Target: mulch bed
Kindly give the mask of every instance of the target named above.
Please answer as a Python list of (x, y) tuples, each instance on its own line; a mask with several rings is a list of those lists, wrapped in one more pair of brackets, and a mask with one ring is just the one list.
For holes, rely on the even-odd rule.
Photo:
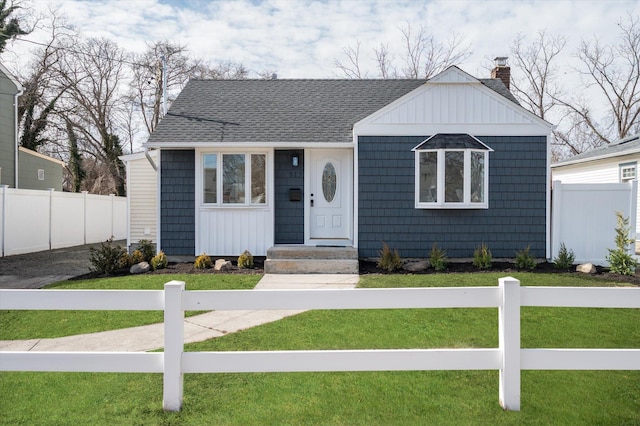
[[(376, 274), (432, 274), (502, 272), (506, 275), (519, 271), (512, 262), (493, 262), (492, 267), (485, 270), (479, 270), (470, 262), (449, 262), (445, 272), (435, 272), (431, 267), (424, 271), (414, 272), (401, 270), (390, 273), (378, 268), (374, 260), (359, 260), (359, 275)], [(196, 269), (191, 262), (172, 262), (164, 269), (149, 272), (146, 274), (264, 274), (264, 258), (254, 258), (254, 269), (239, 269), (233, 260), (233, 269), (226, 271), (217, 271), (212, 268), (206, 269)], [(605, 281), (612, 281), (632, 284), (640, 286), (640, 275), (628, 276), (611, 273), (608, 269), (597, 266), (597, 273), (590, 276)], [(531, 272), (538, 273), (581, 274), (574, 269), (568, 270), (562, 270), (556, 269), (554, 263), (543, 262), (538, 264)], [(99, 276), (95, 274), (86, 274), (73, 279), (80, 279), (95, 278)], [(113, 275), (129, 275), (128, 269)]]

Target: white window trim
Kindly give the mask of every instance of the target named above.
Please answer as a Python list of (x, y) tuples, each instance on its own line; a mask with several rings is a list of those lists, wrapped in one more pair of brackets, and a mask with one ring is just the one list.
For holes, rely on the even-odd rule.
[[(240, 208), (263, 209), (270, 206), (269, 178), (270, 174), (269, 169), (271, 164), (269, 151), (257, 150), (240, 151), (236, 150), (231, 151), (225, 150), (204, 150), (199, 152), (198, 159), (196, 192), (197, 190), (197, 201), (200, 207), (205, 209), (210, 208)], [(223, 203), (223, 180), (222, 159), (223, 155), (233, 155), (236, 154), (241, 154), (245, 156), (245, 203)], [(265, 155), (265, 203), (251, 203), (251, 155)], [(216, 169), (217, 173), (216, 186), (216, 191), (217, 197), (216, 203), (204, 203), (204, 187), (203, 183), (204, 173), (204, 155), (216, 154)]]
[[(470, 149), (451, 149), (441, 148), (439, 149), (427, 149), (415, 150), (414, 164), (415, 194), (415, 209), (488, 209), (489, 189), (489, 155), (490, 150)], [(464, 152), (464, 182), (463, 184), (464, 202), (445, 202), (445, 152), (455, 152)], [(425, 152), (437, 152), (437, 198), (438, 202), (420, 202), (420, 153)], [(484, 203), (471, 202), (471, 152), (479, 152), (484, 154)]]
[[(632, 181), (637, 179), (637, 163), (635, 162), (631, 162), (629, 163), (625, 163), (619, 164), (619, 182), (623, 183), (626, 182)], [(630, 179), (631, 178), (624, 178), (623, 173), (624, 175), (624, 170), (628, 170), (629, 169), (633, 169), (634, 173), (634, 177)]]

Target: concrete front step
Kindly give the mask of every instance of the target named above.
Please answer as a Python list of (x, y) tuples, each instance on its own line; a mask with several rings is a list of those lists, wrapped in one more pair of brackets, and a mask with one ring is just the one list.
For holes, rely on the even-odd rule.
[(270, 274), (358, 274), (359, 270), (359, 266), (357, 249), (350, 247), (316, 247), (294, 246), (278, 246), (268, 249), (264, 267), (265, 273)]
[(324, 247), (302, 246), (276, 246), (268, 249), (267, 252), (267, 259), (345, 259), (358, 260), (358, 254), (357, 249), (350, 247)]
[(264, 271), (268, 274), (358, 274), (359, 270), (359, 265), (358, 260), (346, 259), (266, 259), (264, 265)]

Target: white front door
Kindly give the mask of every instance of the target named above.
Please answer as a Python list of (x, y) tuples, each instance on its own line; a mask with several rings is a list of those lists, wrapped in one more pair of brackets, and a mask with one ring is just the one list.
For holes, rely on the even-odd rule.
[(353, 169), (352, 162), (352, 151), (347, 149), (336, 149), (326, 150), (307, 150), (308, 156), (309, 173), (308, 177), (309, 187), (305, 193), (309, 195), (305, 200), (307, 204), (305, 209), (308, 225), (308, 237), (306, 243), (312, 245), (336, 245), (347, 246), (352, 244)]

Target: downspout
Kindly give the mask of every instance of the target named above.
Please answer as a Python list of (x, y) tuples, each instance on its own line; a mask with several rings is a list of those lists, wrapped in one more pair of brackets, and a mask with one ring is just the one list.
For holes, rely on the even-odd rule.
[(154, 170), (155, 171), (157, 172), (157, 166), (153, 160), (150, 155), (147, 147), (145, 147), (144, 150), (144, 154), (146, 158)]
[(19, 131), (18, 130), (19, 126), (18, 117), (18, 99), (23, 93), (23, 89), (21, 86), (19, 90), (14, 96), (14, 122), (15, 154), (15, 160), (14, 158), (15, 163), (14, 172), (15, 176), (14, 183), (14, 187), (18, 190), (18, 176), (19, 160), (18, 135)]

